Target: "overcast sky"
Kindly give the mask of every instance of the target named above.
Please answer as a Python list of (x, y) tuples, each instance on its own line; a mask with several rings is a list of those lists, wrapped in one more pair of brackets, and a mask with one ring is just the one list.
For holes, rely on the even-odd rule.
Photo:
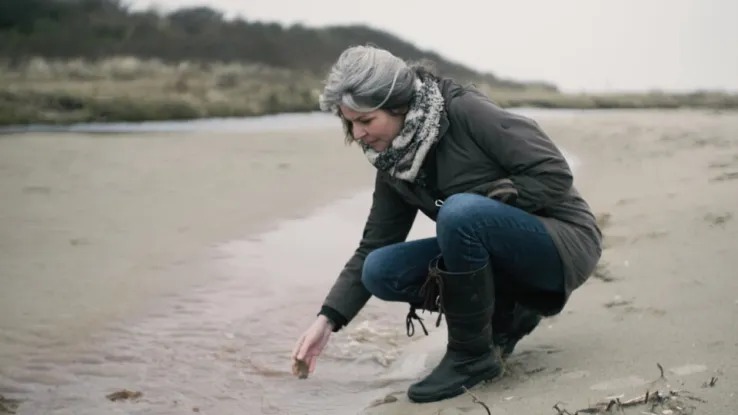
[(230, 16), (239, 15), (249, 20), (275, 21), (288, 24), (299, 22), (309, 26), (332, 24), (362, 23), (389, 31), (423, 49), (433, 50), (450, 59), (480, 70), (492, 72), (499, 76), (522, 80), (542, 80), (552, 82), (567, 91), (630, 90), (654, 89), (681, 90), (698, 88), (738, 90), (738, 0), (486, 0), (443, 0), (435, 4), (425, 0), (127, 0), (136, 8), (144, 8), (154, 4), (165, 10), (183, 6), (206, 5), (225, 12)]

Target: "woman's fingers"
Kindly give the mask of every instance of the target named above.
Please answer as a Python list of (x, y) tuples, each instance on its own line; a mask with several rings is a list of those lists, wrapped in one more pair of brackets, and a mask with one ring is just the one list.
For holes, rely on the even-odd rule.
[(309, 373), (313, 373), (315, 369), (317, 362), (317, 355), (313, 355), (308, 358), (308, 363)]
[(299, 359), (298, 354), (299, 353), (301, 349), (305, 339), (305, 335), (303, 334), (298, 340), (293, 348), (292, 353), (292, 358), (295, 359)]
[(329, 329), (324, 329), (321, 333), (318, 327), (312, 327), (303, 334), (295, 345), (292, 352), (293, 363), (301, 361), (307, 364), (308, 369), (308, 373), (312, 373), (316, 368), (318, 356), (319, 356), (328, 340), (330, 333)]
[(307, 361), (309, 357), (308, 355), (315, 346), (315, 337), (313, 333), (309, 331), (309, 332), (304, 335), (302, 339), (300, 347), (298, 350), (296, 357), (299, 360), (303, 360)]

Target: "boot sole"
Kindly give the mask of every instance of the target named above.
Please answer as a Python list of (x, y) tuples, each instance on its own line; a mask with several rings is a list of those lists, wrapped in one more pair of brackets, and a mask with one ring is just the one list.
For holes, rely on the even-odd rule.
[[(415, 396), (408, 390), (407, 396), (410, 401), (414, 403), (429, 403), (436, 402), (456, 397), (466, 393), (463, 387), (458, 388), (460, 389), (430, 396)], [(492, 382), (500, 379), (504, 376), (505, 370), (503, 365), (500, 365), (494, 375), (489, 372), (472, 377), (463, 385), (466, 389), (470, 389), (484, 382)]]

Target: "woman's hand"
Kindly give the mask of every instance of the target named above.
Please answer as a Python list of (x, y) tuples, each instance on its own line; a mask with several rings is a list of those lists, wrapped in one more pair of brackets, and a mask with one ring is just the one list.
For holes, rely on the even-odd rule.
[(300, 361), (305, 362), (308, 367), (308, 372), (312, 373), (315, 369), (317, 359), (327, 343), (333, 330), (333, 325), (325, 316), (319, 315), (315, 322), (307, 329), (299, 339), (293, 350), (292, 356), (293, 362), (293, 367)]

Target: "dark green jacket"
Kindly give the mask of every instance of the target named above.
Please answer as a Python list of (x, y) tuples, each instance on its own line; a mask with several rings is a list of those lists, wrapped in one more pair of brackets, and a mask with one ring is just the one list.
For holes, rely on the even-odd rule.
[(372, 204), (359, 246), (338, 277), (324, 302), (320, 313), (337, 323), (336, 331), (352, 320), (371, 297), (361, 280), (364, 259), (372, 250), (406, 240), (418, 210), (435, 221), (438, 210), (435, 201), (463, 191), (488, 195), (504, 178), (511, 181), (519, 196), (509, 204), (541, 217), (561, 255), (565, 276), (565, 294), (546, 313), (555, 314), (563, 308), (571, 292), (586, 281), (600, 258), (602, 235), (591, 209), (573, 186), (573, 176), (565, 158), (535, 121), (503, 110), (473, 86), (462, 86), (449, 79), (440, 79), (439, 84), (448, 109), (441, 118), (440, 139), (434, 153), (437, 171), (437, 188), (435, 192), (394, 178), (381, 171), (377, 171)]

